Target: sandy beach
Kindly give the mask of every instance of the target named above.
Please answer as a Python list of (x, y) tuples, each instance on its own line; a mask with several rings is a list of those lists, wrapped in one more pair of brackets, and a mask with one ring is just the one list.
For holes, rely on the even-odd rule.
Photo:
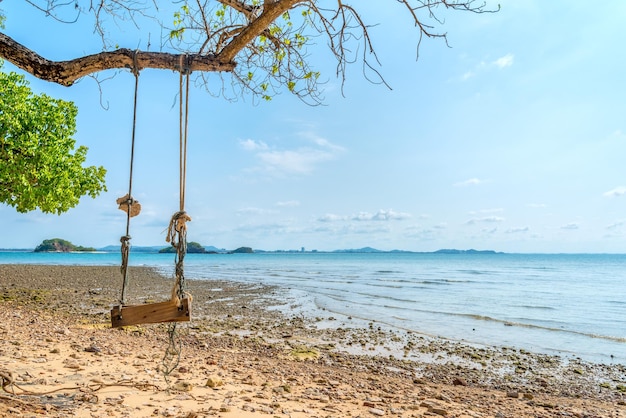
[[(512, 348), (479, 347), (406, 332), (392, 331), (376, 323), (362, 324), (351, 318), (338, 318), (329, 313), (308, 319), (281, 300), (280, 288), (221, 281), (186, 281), (189, 292), (193, 295), (192, 321), (178, 324), (172, 341), (166, 324), (153, 324), (111, 329), (109, 313), (120, 297), (121, 277), (118, 267), (0, 265), (0, 417), (329, 417), (559, 417), (626, 417), (626, 365), (602, 365), (532, 353)], [(173, 281), (148, 268), (130, 268), (129, 303), (150, 303), (168, 299)], [(178, 364), (163, 359), (171, 341), (181, 346)]]

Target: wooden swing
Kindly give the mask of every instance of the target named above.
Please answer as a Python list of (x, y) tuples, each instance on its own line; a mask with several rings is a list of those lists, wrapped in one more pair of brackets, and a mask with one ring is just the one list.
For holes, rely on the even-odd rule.
[[(175, 322), (190, 321), (192, 296), (184, 290), (184, 258), (187, 252), (186, 223), (192, 219), (184, 211), (186, 180), (187, 140), (189, 77), (189, 62), (184, 63), (181, 55), (180, 72), (180, 130), (180, 155), (179, 159), (180, 173), (180, 209), (171, 218), (166, 239), (176, 250), (175, 267), (175, 274), (176, 278), (170, 300), (162, 302), (138, 305), (126, 305), (126, 296), (128, 285), (128, 264), (130, 249), (130, 218), (139, 214), (141, 210), (140, 203), (132, 198), (132, 186), (135, 138), (139, 71), (135, 53), (133, 73), (135, 77), (134, 102), (131, 147), (129, 185), (128, 194), (116, 200), (120, 210), (127, 212), (126, 234), (120, 238), (122, 259), (121, 270), (123, 281), (120, 303), (111, 310), (111, 324), (113, 328), (139, 324)], [(183, 77), (186, 78), (186, 88), (183, 92)]]

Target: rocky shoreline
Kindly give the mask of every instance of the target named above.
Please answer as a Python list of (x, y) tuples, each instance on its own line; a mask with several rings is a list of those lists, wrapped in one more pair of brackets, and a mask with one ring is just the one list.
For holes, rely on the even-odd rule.
[[(604, 365), (532, 353), (512, 348), (481, 347), (388, 329), (373, 322), (363, 325), (351, 318), (335, 318), (330, 314), (308, 319), (297, 311), (294, 301), (283, 300), (280, 288), (223, 281), (187, 281), (188, 291), (193, 295), (192, 322), (177, 324), (174, 343), (182, 345), (178, 366), (165, 378), (163, 359), (170, 342), (167, 324), (110, 329), (109, 311), (119, 298), (121, 283), (120, 267), (74, 266), (0, 265), (0, 377), (3, 389), (0, 393), (0, 416), (155, 416), (200, 417), (206, 416), (345, 417), (389, 416), (410, 417), (626, 417), (626, 365)], [(148, 268), (133, 267), (130, 271), (130, 303), (160, 302), (169, 295), (173, 281)]]

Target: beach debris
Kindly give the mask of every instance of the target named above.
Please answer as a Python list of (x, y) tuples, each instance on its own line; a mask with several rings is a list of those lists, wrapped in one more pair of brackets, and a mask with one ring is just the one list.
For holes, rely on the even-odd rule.
[(448, 411), (446, 409), (437, 407), (433, 407), (435, 408), (429, 408), (429, 412), (434, 414), (442, 416), (446, 416), (448, 415)]
[(3, 390), (8, 392), (7, 388), (12, 385), (14, 381), (12, 372), (8, 370), (4, 369), (0, 369), (0, 383)]
[(173, 385), (172, 389), (183, 392), (191, 392), (194, 386), (190, 383), (185, 381), (179, 381)]
[(509, 398), (515, 398), (515, 399), (519, 398), (520, 394), (518, 391), (512, 390), (507, 392), (506, 395)]
[(102, 350), (97, 345), (93, 344), (88, 347), (85, 347), (84, 350), (86, 352), (96, 353), (100, 353)]
[(385, 411), (381, 409), (377, 408), (370, 408), (369, 411), (372, 414), (378, 416), (383, 416), (385, 415)]
[(313, 360), (317, 359), (321, 354), (316, 350), (304, 347), (298, 347), (300, 348), (295, 348), (290, 352), (291, 356), (300, 361)]
[(115, 405), (121, 405), (124, 401), (124, 397), (122, 397), (121, 395), (117, 397), (109, 397), (105, 398), (104, 403), (105, 404), (114, 406)]
[(207, 380), (205, 386), (212, 388), (214, 388), (225, 385), (222, 379), (216, 376), (210, 376)]

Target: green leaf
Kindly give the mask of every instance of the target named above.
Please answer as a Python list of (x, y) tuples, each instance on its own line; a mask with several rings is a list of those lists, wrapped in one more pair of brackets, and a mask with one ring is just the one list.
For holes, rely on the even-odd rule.
[(179, 40), (181, 40), (182, 39), (185, 28), (178, 28), (180, 29), (175, 29), (170, 32), (170, 39), (174, 39), (175, 38)]
[(0, 73), (0, 162), (0, 201), (16, 208), (17, 212), (26, 212), (38, 209), (47, 213), (62, 213), (77, 205), (81, 196), (87, 195), (94, 197), (107, 190), (104, 181), (106, 170), (102, 167), (83, 167), (88, 149), (82, 145), (74, 150), (76, 144), (72, 136), (76, 133), (76, 123), (77, 109), (73, 103), (52, 98), (44, 94), (36, 95), (32, 93), (24, 77), (15, 73)]

